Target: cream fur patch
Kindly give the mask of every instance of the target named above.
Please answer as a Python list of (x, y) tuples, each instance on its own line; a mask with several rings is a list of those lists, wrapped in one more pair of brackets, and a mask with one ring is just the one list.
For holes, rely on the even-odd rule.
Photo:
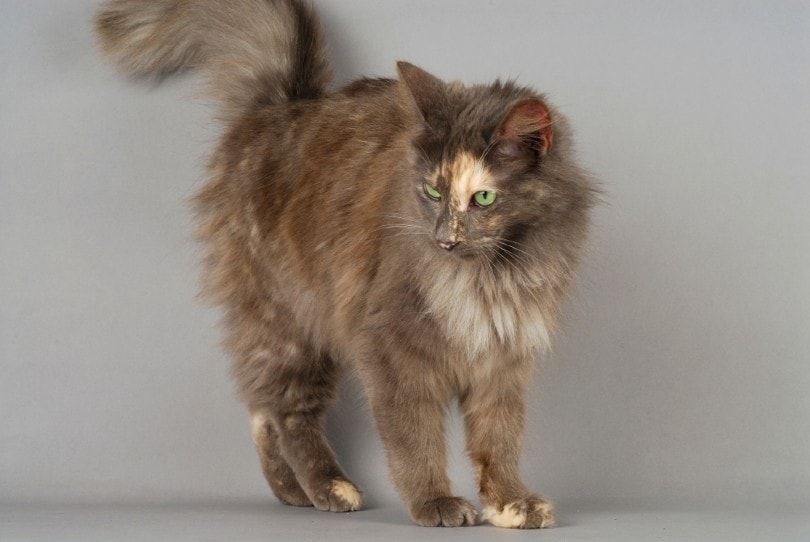
[(261, 413), (257, 412), (252, 414), (250, 419), (251, 433), (255, 444), (259, 446), (260, 441), (264, 436), (269, 421), (267, 417)]
[(362, 498), (361, 494), (354, 485), (346, 481), (340, 480), (334, 480), (331, 489), (332, 494), (340, 498), (349, 504), (351, 511), (355, 511), (360, 509), (362, 502)]
[[(527, 518), (527, 512), (523, 510), (520, 501), (506, 504), (500, 512), (495, 507), (489, 506), (484, 508), (482, 512), (482, 518), (495, 526), (505, 528), (521, 528), (525, 526)], [(553, 508), (551, 504), (544, 502), (535, 503), (533, 512), (540, 511), (544, 519), (539, 526), (541, 528), (554, 527)]]
[(435, 312), (445, 324), (447, 334), (463, 347), (474, 357), (486, 349), (490, 344), (493, 336), (488, 311), (477, 294), (476, 287), (476, 276), (472, 273), (462, 271), (455, 274), (449, 269), (445, 272), (441, 273), (431, 285), (428, 297), (435, 308)]
[(447, 334), (473, 358), (492, 348), (507, 345), (512, 349), (534, 351), (548, 349), (550, 341), (549, 327), (542, 309), (534, 298), (534, 294), (525, 292), (525, 287), (519, 286), (510, 274), (506, 274), (494, 285), (489, 278), (472, 269), (457, 269), (453, 263), (448, 263), (448, 268), (436, 276), (426, 289), (433, 311), (443, 323)]
[(489, 506), (484, 508), (482, 512), (482, 518), (486, 521), (497, 527), (508, 528), (519, 528), (526, 524), (526, 512), (518, 509), (518, 507), (513, 503), (504, 506), (503, 510), (499, 512), (493, 507)]
[(455, 209), (465, 213), (474, 194), (479, 191), (494, 191), (495, 189), (493, 177), (481, 161), (475, 158), (470, 152), (460, 152), (453, 161), (445, 165), (442, 172), (445, 178), (449, 180), (451, 203)]

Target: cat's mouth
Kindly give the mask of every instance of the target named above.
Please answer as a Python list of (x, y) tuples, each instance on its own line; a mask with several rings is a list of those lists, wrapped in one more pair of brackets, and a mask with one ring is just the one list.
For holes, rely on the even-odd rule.
[(481, 256), (481, 250), (467, 243), (460, 242), (449, 244), (447, 243), (437, 242), (437, 248), (439, 248), (441, 252), (445, 253), (448, 257), (466, 260), (470, 260), (478, 258)]

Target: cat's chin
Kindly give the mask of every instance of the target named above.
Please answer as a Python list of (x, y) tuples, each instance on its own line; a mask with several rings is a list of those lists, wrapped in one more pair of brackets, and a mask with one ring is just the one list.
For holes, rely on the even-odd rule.
[(477, 246), (465, 246), (462, 244), (449, 251), (444, 249), (440, 249), (442, 253), (444, 253), (446, 257), (456, 259), (460, 261), (471, 262), (477, 262), (482, 260), (489, 260), (489, 252)]
[(477, 250), (471, 249), (466, 249), (458, 247), (450, 251), (442, 249), (441, 250), (447, 258), (455, 259), (461, 261), (474, 261), (479, 258), (484, 256), (482, 252)]

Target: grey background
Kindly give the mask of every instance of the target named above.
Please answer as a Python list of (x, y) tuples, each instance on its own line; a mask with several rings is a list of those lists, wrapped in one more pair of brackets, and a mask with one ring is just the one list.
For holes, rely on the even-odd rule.
[[(392, 76), (395, 59), (408, 59), (446, 79), (478, 82), (513, 77), (548, 93), (577, 129), (581, 161), (602, 180), (606, 203), (597, 210), (591, 247), (551, 356), (541, 361), (532, 390), (523, 465), (527, 482), (557, 500), (562, 511), (718, 506), (742, 511), (772, 506), (800, 510), (810, 505), (810, 6), (807, 2), (443, 0), (319, 0), (340, 82), (362, 75)], [(204, 180), (204, 159), (219, 133), (209, 108), (195, 100), (195, 79), (187, 76), (156, 88), (127, 82), (98, 60), (88, 24), (96, 1), (0, 1), (0, 501), (8, 512), (23, 503), (236, 503), (284, 515), (265, 486), (253, 451), (245, 412), (233, 397), (226, 359), (218, 347), (217, 312), (196, 301), (198, 258), (186, 202)], [(359, 387), (349, 380), (329, 427), (347, 470), (364, 489), (369, 505), (404, 523)], [(459, 424), (451, 423), (452, 475), (460, 494), (476, 497)]]

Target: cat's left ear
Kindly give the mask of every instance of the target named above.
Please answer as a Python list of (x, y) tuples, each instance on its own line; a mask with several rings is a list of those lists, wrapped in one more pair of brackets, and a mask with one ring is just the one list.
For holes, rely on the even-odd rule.
[(506, 156), (518, 157), (529, 151), (544, 157), (551, 149), (553, 144), (552, 118), (549, 110), (540, 100), (532, 98), (521, 102), (512, 107), (500, 125), (495, 134), (497, 148), (500, 153)]
[(413, 102), (424, 119), (428, 120), (432, 112), (442, 105), (446, 99), (447, 86), (443, 81), (424, 70), (408, 62), (401, 61), (396, 64), (399, 78), (402, 84), (404, 92)]

